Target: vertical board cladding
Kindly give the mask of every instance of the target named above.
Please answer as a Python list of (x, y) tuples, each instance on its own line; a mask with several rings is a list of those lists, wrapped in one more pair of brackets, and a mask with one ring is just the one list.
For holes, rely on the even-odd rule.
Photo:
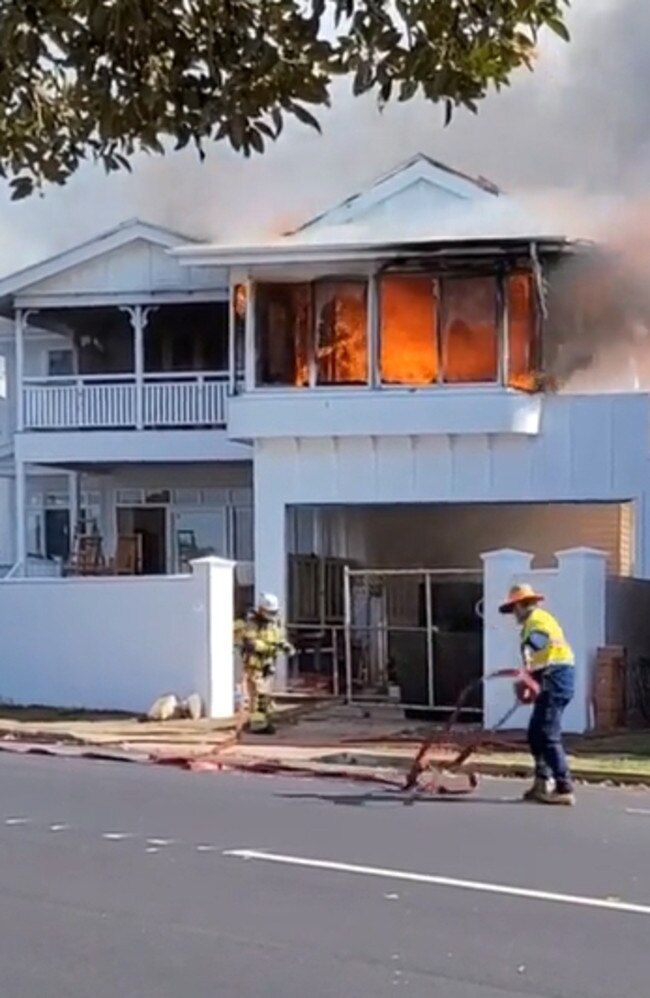
[(494, 501), (622, 501), (639, 498), (645, 492), (648, 475), (648, 410), (646, 397), (557, 397), (546, 399), (539, 435), (519, 438), (508, 435), (436, 435), (321, 438), (266, 439), (256, 444), (256, 473), (281, 485), (286, 503), (425, 502), (448, 501), (471, 502)]

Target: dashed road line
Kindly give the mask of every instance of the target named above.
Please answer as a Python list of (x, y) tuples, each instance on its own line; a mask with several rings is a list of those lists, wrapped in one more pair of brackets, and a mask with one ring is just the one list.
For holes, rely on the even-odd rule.
[(141, 833), (122, 830), (90, 831), (79, 828), (65, 822), (36, 821), (28, 817), (15, 815), (4, 818), (0, 817), (0, 824), (10, 827), (21, 828), (28, 826), (32, 830), (44, 830), (61, 835), (67, 832), (73, 834), (82, 834), (91, 838), (98, 838), (104, 842), (117, 845), (129, 843), (144, 846), (145, 853), (153, 855), (159, 853), (172, 846), (191, 850), (192, 852), (209, 854), (221, 852), (219, 846), (204, 842), (186, 842), (169, 838), (145, 836)]

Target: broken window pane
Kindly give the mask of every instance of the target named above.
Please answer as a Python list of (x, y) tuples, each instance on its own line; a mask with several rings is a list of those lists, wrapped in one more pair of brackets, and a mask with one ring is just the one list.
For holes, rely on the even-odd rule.
[(305, 387), (309, 381), (309, 345), (312, 326), (311, 287), (307, 284), (258, 284), (256, 290), (256, 332), (257, 384), (264, 386), (288, 386)]
[(368, 379), (367, 322), (367, 287), (365, 282), (321, 282), (315, 285), (316, 341), (316, 384), (321, 385), (365, 385)]
[(441, 280), (443, 321), (442, 336), (443, 368), (443, 381), (449, 383), (483, 383), (496, 381), (498, 377), (498, 298), (496, 277), (472, 277), (468, 278), (445, 278)]
[(508, 386), (524, 389), (533, 388), (535, 381), (534, 366), (535, 360), (536, 317), (533, 281), (530, 274), (516, 273), (507, 277), (508, 351)]
[(438, 373), (437, 330), (437, 308), (434, 283), (431, 277), (418, 275), (384, 275), (379, 282), (380, 374), (382, 382), (387, 384), (424, 385), (436, 382)]

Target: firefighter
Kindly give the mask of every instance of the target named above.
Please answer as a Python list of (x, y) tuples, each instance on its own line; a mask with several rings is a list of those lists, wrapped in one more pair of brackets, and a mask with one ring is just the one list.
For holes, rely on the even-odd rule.
[(287, 640), (279, 616), (279, 602), (276, 596), (264, 593), (260, 598), (257, 607), (251, 610), (244, 619), (235, 622), (235, 644), (241, 654), (246, 698), (248, 702), (249, 728), (251, 732), (269, 734), (273, 733), (271, 687), (276, 659), (281, 654), (291, 655), (296, 652)]
[(554, 616), (538, 606), (545, 598), (527, 584), (513, 586), (506, 600), (499, 608), (502, 614), (512, 614), (521, 629), (521, 651), (524, 667), (536, 681), (539, 691), (534, 698), (533, 709), (528, 730), (528, 744), (535, 763), (535, 777), (533, 785), (523, 797), (527, 800), (547, 804), (573, 805), (575, 801), (571, 776), (562, 740), (562, 718), (566, 708), (573, 698), (575, 687), (575, 662), (574, 655), (561, 626)]

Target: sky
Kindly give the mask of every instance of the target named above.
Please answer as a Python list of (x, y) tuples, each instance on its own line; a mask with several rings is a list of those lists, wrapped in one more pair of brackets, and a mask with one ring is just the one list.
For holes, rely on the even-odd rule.
[(203, 164), (190, 149), (163, 158), (139, 157), (133, 164), (133, 173), (107, 176), (99, 166), (87, 165), (65, 188), (47, 188), (44, 195), (14, 204), (0, 191), (0, 274), (5, 275), (135, 217), (211, 241), (276, 235), (356, 191), (420, 150), (464, 171), (489, 177), (503, 188), (565, 219), (574, 211), (577, 227), (586, 229), (610, 215), (614, 206), (626, 206), (650, 193), (650, 96), (647, 40), (650, 36), (650, 4), (643, 0), (575, 0), (569, 19), (573, 40), (568, 46), (550, 34), (543, 39), (536, 72), (519, 72), (508, 90), (488, 97), (476, 116), (461, 111), (445, 129), (440, 108), (416, 101), (379, 112), (373, 98), (352, 98), (349, 80), (337, 85), (332, 109), (321, 114), (322, 136), (302, 126), (289, 127), (264, 156), (245, 161), (222, 144), (213, 146)]

